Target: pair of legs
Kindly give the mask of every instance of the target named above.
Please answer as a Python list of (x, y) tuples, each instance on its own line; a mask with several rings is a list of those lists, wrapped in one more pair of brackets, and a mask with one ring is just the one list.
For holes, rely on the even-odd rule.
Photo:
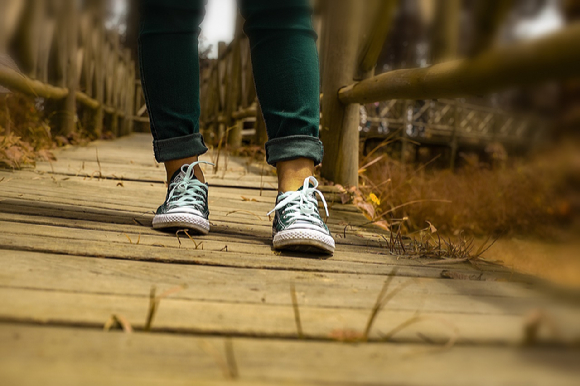
[[(267, 162), (277, 168), (280, 192), (297, 190), (322, 160), (323, 148), (319, 138), (319, 67), (315, 41), (316, 37), (311, 24), (311, 12), (307, 0), (239, 0), (240, 11), (245, 20), (244, 31), (249, 36), (256, 89), (266, 123), (269, 139), (266, 145)], [(200, 114), (198, 40), (200, 25), (204, 15), (205, 0), (141, 0), (140, 59), (141, 76), (149, 113), (156, 160), (165, 163), (168, 179), (183, 165), (195, 162), (207, 149), (199, 132), (199, 118)], [(194, 174), (203, 182), (203, 175), (197, 166)]]

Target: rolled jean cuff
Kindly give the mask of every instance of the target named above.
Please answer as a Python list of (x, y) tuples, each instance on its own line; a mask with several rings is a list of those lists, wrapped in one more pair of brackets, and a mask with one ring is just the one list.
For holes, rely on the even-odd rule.
[(305, 158), (312, 159), (317, 167), (322, 162), (323, 156), (323, 144), (318, 138), (306, 135), (293, 135), (295, 136), (290, 136), (272, 139), (266, 143), (266, 157), (268, 164), (275, 166), (277, 162), (285, 161), (300, 158)]
[(158, 163), (196, 156), (206, 153), (208, 150), (200, 133), (196, 133), (190, 135), (166, 139), (156, 140), (153, 141), (155, 157)]

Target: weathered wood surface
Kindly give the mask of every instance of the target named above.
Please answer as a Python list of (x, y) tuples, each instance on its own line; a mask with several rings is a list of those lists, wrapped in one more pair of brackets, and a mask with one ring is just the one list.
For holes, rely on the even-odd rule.
[[(464, 346), (434, 354), (433, 346), (426, 344), (417, 345), (399, 344), (386, 348), (379, 344), (350, 345), (328, 342), (311, 342), (267, 339), (232, 338), (205, 336), (178, 336), (171, 334), (123, 334), (81, 329), (25, 326), (9, 324), (0, 329), (0, 371), (8, 382), (14, 381), (22, 385), (125, 385), (129, 383), (148, 385), (211, 385), (232, 384), (231, 370), (236, 369), (239, 378), (235, 384), (246, 385), (280, 384), (284, 385), (359, 384), (372, 385), (389, 384), (476, 385), (502, 384), (549, 385), (574, 385), (579, 374), (577, 367), (578, 356), (568, 351), (553, 349), (531, 349)], [(228, 365), (226, 350), (228, 345), (235, 361), (235, 367)], [(26, 382), (21, 382), (21, 373), (27, 373)]]
[[(231, 157), (214, 175), (212, 168), (206, 169), (210, 182), (211, 235), (190, 238), (151, 230), (152, 213), (164, 198), (163, 170), (153, 160), (149, 135), (134, 135), (110, 142), (96, 142), (87, 147), (59, 150), (57, 162), (39, 164), (35, 170), (0, 171), (0, 377), (8, 385), (128, 384), (221, 384), (237, 377), (240, 384), (476, 384), (572, 384), (578, 377), (580, 309), (543, 292), (530, 278), (499, 267), (486, 267), (484, 272), (465, 264), (434, 265), (427, 259), (408, 259), (388, 254), (380, 230), (371, 227), (355, 208), (334, 201), (328, 223), (336, 238), (338, 249), (331, 259), (271, 251), (270, 221), (266, 215), (274, 203), (276, 180), (268, 166)], [(390, 290), (404, 286), (379, 313), (368, 336), (369, 343), (342, 343), (338, 341), (360, 338), (385, 279), (393, 275)], [(158, 295), (182, 285), (183, 289), (161, 299), (149, 333), (145, 331), (152, 285)], [(131, 334), (101, 331), (112, 314), (127, 321), (136, 332)], [(521, 347), (530, 325), (540, 327), (535, 347)], [(294, 285), (304, 339), (299, 339), (290, 287)], [(443, 269), (459, 273), (470, 280), (442, 279)], [(74, 172), (83, 162), (85, 173)], [(237, 365), (231, 365), (232, 351)]]

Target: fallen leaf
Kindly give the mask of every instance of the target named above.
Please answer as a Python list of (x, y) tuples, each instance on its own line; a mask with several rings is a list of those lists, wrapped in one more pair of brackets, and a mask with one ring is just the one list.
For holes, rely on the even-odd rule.
[(437, 229), (431, 222), (427, 221), (426, 221), (429, 225), (431, 233), (437, 233), (438, 230)]

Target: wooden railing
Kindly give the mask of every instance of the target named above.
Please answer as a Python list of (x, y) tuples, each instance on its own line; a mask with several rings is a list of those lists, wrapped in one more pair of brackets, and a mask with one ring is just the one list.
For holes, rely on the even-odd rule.
[[(370, 26), (371, 33), (360, 41), (360, 27), (355, 23), (344, 24), (344, 20), (353, 20), (353, 16), (358, 14), (361, 2), (354, 0), (336, 0), (328, 9), (323, 22), (322, 49), (323, 91), (324, 95), (321, 137), (325, 145), (325, 158), (322, 168), (323, 177), (344, 185), (358, 185), (358, 137), (360, 104), (396, 99), (417, 100), (464, 97), (497, 91), (513, 86), (531, 85), (550, 80), (559, 80), (580, 75), (580, 51), (577, 46), (580, 39), (580, 25), (570, 25), (559, 31), (536, 40), (499, 47), (492, 46), (494, 36), (506, 9), (503, 1), (491, 2), (482, 1), (476, 24), (481, 27), (475, 34), (475, 40), (469, 58), (454, 60), (459, 37), (457, 25), (449, 25), (459, 23), (459, 17), (446, 18), (437, 23), (439, 32), (432, 43), (433, 50), (443, 62), (424, 68), (392, 71), (373, 77), (367, 59), (361, 60), (361, 56), (379, 50), (389, 30), (383, 24), (392, 21), (392, 10), (386, 3), (396, 3), (396, 0), (384, 0), (378, 9), (374, 26)], [(436, 2), (438, 16), (458, 15), (459, 0)], [(356, 75), (361, 81), (353, 83)], [(438, 50), (442, 43), (445, 49)]]
[[(501, 1), (486, 5), (478, 16), (476, 24), (493, 30), (484, 34), (476, 32), (473, 47), (468, 58), (455, 60), (458, 35), (455, 16), (461, 1), (439, 1), (437, 15), (446, 19), (436, 21), (441, 27), (433, 43), (437, 58), (443, 62), (424, 68), (393, 71), (374, 77), (374, 68), (389, 31), (398, 0), (365, 1), (368, 9), (363, 11), (359, 0), (334, 0), (326, 8), (323, 1), (319, 1), (323, 16), (319, 34), (323, 97), (321, 138), (325, 144), (325, 158), (322, 169), (323, 177), (345, 185), (356, 185), (358, 180), (358, 147), (361, 104), (389, 100), (421, 100), (429, 104), (431, 99), (460, 97), (496, 91), (509, 86), (529, 85), (552, 79), (562, 79), (580, 74), (580, 51), (576, 47), (580, 37), (580, 25), (569, 25), (565, 29), (534, 41), (519, 43), (504, 47), (494, 47), (492, 38), (506, 10)], [(81, 10), (76, 0), (5, 0), (0, 3), (0, 53), (9, 52), (10, 47), (17, 48), (10, 52), (20, 70), (0, 63), (0, 86), (46, 99), (45, 108), (50, 110), (55, 130), (63, 134), (72, 133), (81, 124), (90, 132), (101, 135), (104, 123), (116, 136), (132, 132), (134, 122), (147, 122), (140, 84), (135, 81), (135, 64), (129, 50), (120, 48), (118, 33), (105, 30), (105, 2), (98, 0), (85, 0)], [(266, 142), (266, 131), (253, 82), (248, 40), (241, 32), (238, 24), (236, 36), (230, 45), (220, 44), (218, 57), (201, 71), (201, 129), (208, 142), (218, 145), (226, 143), (232, 147), (240, 146), (244, 134), (254, 136), (255, 143), (262, 144)], [(366, 20), (375, 20), (366, 26), (360, 25), (366, 11)], [(437, 125), (425, 125), (434, 134)], [(460, 133), (456, 128), (452, 138), (457, 138)], [(442, 41), (445, 49), (436, 49)], [(483, 119), (484, 128), (491, 122)]]
[(46, 99), (45, 108), (52, 110), (53, 127), (58, 133), (66, 135), (78, 130), (79, 124), (98, 138), (102, 133), (104, 121), (113, 135), (123, 135), (132, 131), (136, 111), (136, 100), (140, 100), (141, 94), (136, 92), (135, 73), (135, 62), (129, 50), (120, 46), (118, 33), (105, 29), (105, 1), (89, 0), (83, 2), (83, 7), (79, 9), (79, 2), (74, 0), (5, 0), (0, 3), (0, 54), (9, 53), (11, 58), (18, 64), (19, 68), (4, 63), (0, 64), (0, 84), (10, 90)]
[[(575, 49), (575, 42), (580, 39), (580, 26), (572, 25), (561, 31), (541, 39), (498, 48), (493, 46), (494, 36), (509, 8), (502, 2), (481, 2), (475, 23), (477, 27), (469, 58), (456, 60), (457, 50), (459, 12), (460, 0), (439, 1), (436, 13), (438, 32), (432, 42), (434, 58), (443, 62), (424, 68), (394, 71), (374, 76), (374, 69), (391, 27), (391, 22), (399, 4), (398, 0), (370, 0), (363, 5), (358, 0), (338, 0), (331, 2), (322, 0), (318, 2), (319, 17), (314, 20), (319, 34), (322, 82), (321, 138), (325, 145), (325, 157), (321, 173), (325, 178), (346, 185), (356, 185), (358, 180), (358, 150), (361, 105), (381, 101), (404, 113), (399, 118), (372, 116), (368, 119), (388, 122), (391, 128), (399, 127), (400, 141), (405, 148), (408, 139), (429, 146), (449, 145), (452, 163), (458, 147), (478, 141), (482, 143), (496, 141), (516, 146), (527, 145), (540, 134), (538, 128), (543, 126), (530, 115), (526, 116), (464, 103), (459, 100), (442, 100), (438, 99), (478, 95), (512, 86), (535, 84), (550, 79), (560, 79), (580, 73), (580, 50)], [(215, 145), (228, 144), (231, 149), (241, 145), (242, 135), (252, 136), (257, 144), (262, 145), (268, 138), (254, 87), (248, 40), (240, 31), (238, 22), (238, 33), (230, 45), (220, 44), (218, 58), (202, 71), (201, 89), (202, 101), (201, 126), (207, 140)], [(362, 19), (373, 21), (362, 26)]]

